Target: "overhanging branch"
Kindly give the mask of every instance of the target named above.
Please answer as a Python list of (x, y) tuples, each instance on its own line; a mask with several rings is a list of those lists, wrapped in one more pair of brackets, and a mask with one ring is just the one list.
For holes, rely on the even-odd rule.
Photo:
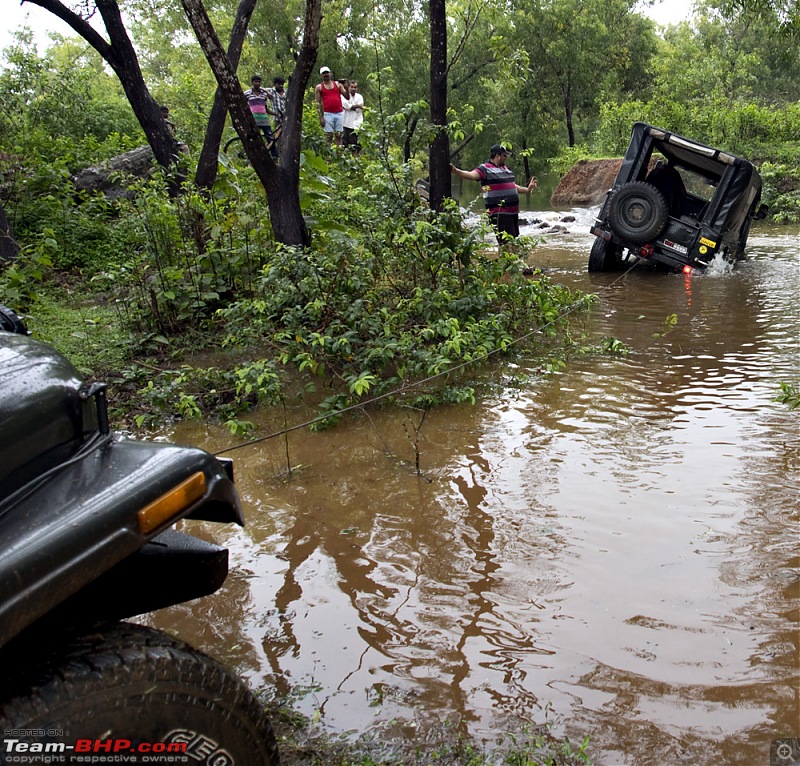
[(58, 0), (21, 0), (38, 6), (48, 11), (66, 23), (79, 35), (84, 39), (110, 64), (115, 57), (113, 47), (83, 18), (69, 9)]

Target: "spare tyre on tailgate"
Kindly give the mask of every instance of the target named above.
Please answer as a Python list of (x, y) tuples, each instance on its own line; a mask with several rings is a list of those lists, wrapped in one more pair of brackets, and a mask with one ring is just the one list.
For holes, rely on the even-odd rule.
[(621, 186), (613, 192), (609, 200), (607, 216), (609, 225), (617, 236), (634, 243), (643, 243), (654, 239), (664, 230), (668, 217), (668, 209), (666, 201), (660, 191), (650, 184), (642, 181), (634, 181)]

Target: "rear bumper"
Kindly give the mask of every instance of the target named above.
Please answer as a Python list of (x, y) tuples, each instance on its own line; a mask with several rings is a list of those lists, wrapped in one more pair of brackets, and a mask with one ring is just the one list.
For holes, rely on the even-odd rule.
[[(197, 518), (242, 524), (243, 518), (236, 489), (221, 463), (203, 450), (172, 445), (137, 442), (118, 438), (51, 477), (14, 506), (0, 505), (0, 539), (3, 545), (0, 560), (0, 646), (140, 550), (179, 518)], [(142, 533), (137, 515), (140, 510), (198, 471), (204, 473), (206, 489), (204, 495), (159, 527)], [(176, 568), (172, 576), (190, 576)], [(172, 593), (182, 593), (180, 583)]]
[(659, 263), (672, 269), (679, 271), (688, 266), (694, 269), (705, 269), (718, 252), (719, 242), (717, 237), (711, 238), (711, 234), (700, 228), (696, 223), (676, 218), (670, 218), (662, 233), (651, 242), (634, 244), (619, 238), (605, 221), (598, 219), (589, 230), (593, 235), (622, 249), (626, 249), (635, 256), (650, 262)]

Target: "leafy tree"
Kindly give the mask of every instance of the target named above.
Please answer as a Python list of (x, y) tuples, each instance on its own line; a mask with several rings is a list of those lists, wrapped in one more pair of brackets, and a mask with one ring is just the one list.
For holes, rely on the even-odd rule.
[(777, 19), (782, 32), (789, 37), (793, 37), (800, 33), (800, 8), (796, 0), (718, 0), (718, 7), (724, 14), (732, 14), (741, 13), (756, 18), (766, 16), (771, 16)]
[(800, 52), (797, 45), (787, 44), (784, 21), (776, 8), (766, 5), (756, 13), (741, 9), (726, 10), (724, 5), (717, 7), (713, 1), (699, 6), (695, 43), (700, 45), (708, 60), (705, 67), (706, 80), (705, 87), (726, 100), (754, 99), (763, 101), (796, 100), (800, 95)]
[(145, 134), (157, 161), (165, 167), (172, 165), (178, 156), (178, 143), (161, 117), (158, 105), (151, 95), (144, 80), (136, 53), (122, 19), (120, 9), (116, 0), (95, 0), (95, 5), (103, 21), (109, 40), (105, 40), (84, 17), (72, 10), (59, 0), (26, 0), (49, 11), (65, 22), (94, 48), (112, 69), (120, 80), (128, 100)]
[(635, 3), (629, 0), (521, 0), (517, 23), (518, 43), (528, 51), (530, 62), (530, 85), (522, 97), (529, 100), (546, 99), (553, 107), (559, 105), (569, 147), (576, 144), (576, 115), (580, 109), (588, 113), (599, 96), (640, 87), (645, 78), (646, 64), (655, 49), (655, 38), (650, 24), (633, 11)]
[[(38, 56), (30, 31), (17, 34), (14, 44), (5, 50), (6, 65), (0, 71), (0, 170), (3, 180), (4, 215), (9, 219), (1, 228), (7, 258), (16, 255), (15, 233), (26, 245), (41, 236), (46, 228), (64, 229), (60, 256), (71, 260), (73, 247), (81, 247), (91, 258), (93, 237), (84, 225), (73, 226), (74, 190), (67, 181), (71, 174), (99, 160), (113, 156), (142, 143), (141, 130), (116, 78), (106, 71), (98, 57), (81, 40), (56, 38), (44, 56)], [(79, 223), (89, 223), (87, 215)]]
[(6, 65), (0, 72), (0, 132), (5, 151), (19, 155), (30, 162), (36, 159), (47, 161), (63, 160), (75, 167), (95, 161), (100, 150), (98, 145), (117, 135), (141, 142), (141, 130), (116, 78), (105, 70), (100, 60), (83, 44), (75, 39), (57, 38), (44, 56), (38, 56), (30, 32), (17, 37), (15, 43), (5, 50)]
[(245, 100), (230, 59), (222, 47), (201, 0), (182, 0), (184, 8), (225, 100), (234, 128), (239, 136), (249, 159), (266, 192), (272, 226), (277, 239), (284, 244), (307, 246), (311, 240), (300, 208), (299, 187), (302, 112), (303, 106), (302, 96), (316, 59), (321, 15), (321, 0), (307, 0), (303, 44), (292, 76), (293, 86), (288, 93), (283, 133), (280, 141), (281, 165), (277, 165), (268, 151)]

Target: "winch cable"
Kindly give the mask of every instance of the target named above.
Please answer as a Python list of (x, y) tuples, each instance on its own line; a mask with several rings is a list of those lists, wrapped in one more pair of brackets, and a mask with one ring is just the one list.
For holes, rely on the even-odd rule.
[[(515, 339), (504, 347), (491, 350), (475, 358), (458, 364), (446, 370), (416, 381), (404, 384), (396, 389), (343, 408), (282, 429), (278, 431), (211, 453), (217, 456), (261, 443), (345, 414), (355, 411), (389, 398), (403, 394), (450, 374), (472, 365), (484, 362), (501, 351), (506, 351), (509, 347), (520, 344), (529, 338), (541, 332), (572, 314), (583, 304), (577, 300), (551, 320)], [(609, 291), (637, 267), (639, 261), (635, 262), (617, 278), (593, 295), (599, 296)]]

